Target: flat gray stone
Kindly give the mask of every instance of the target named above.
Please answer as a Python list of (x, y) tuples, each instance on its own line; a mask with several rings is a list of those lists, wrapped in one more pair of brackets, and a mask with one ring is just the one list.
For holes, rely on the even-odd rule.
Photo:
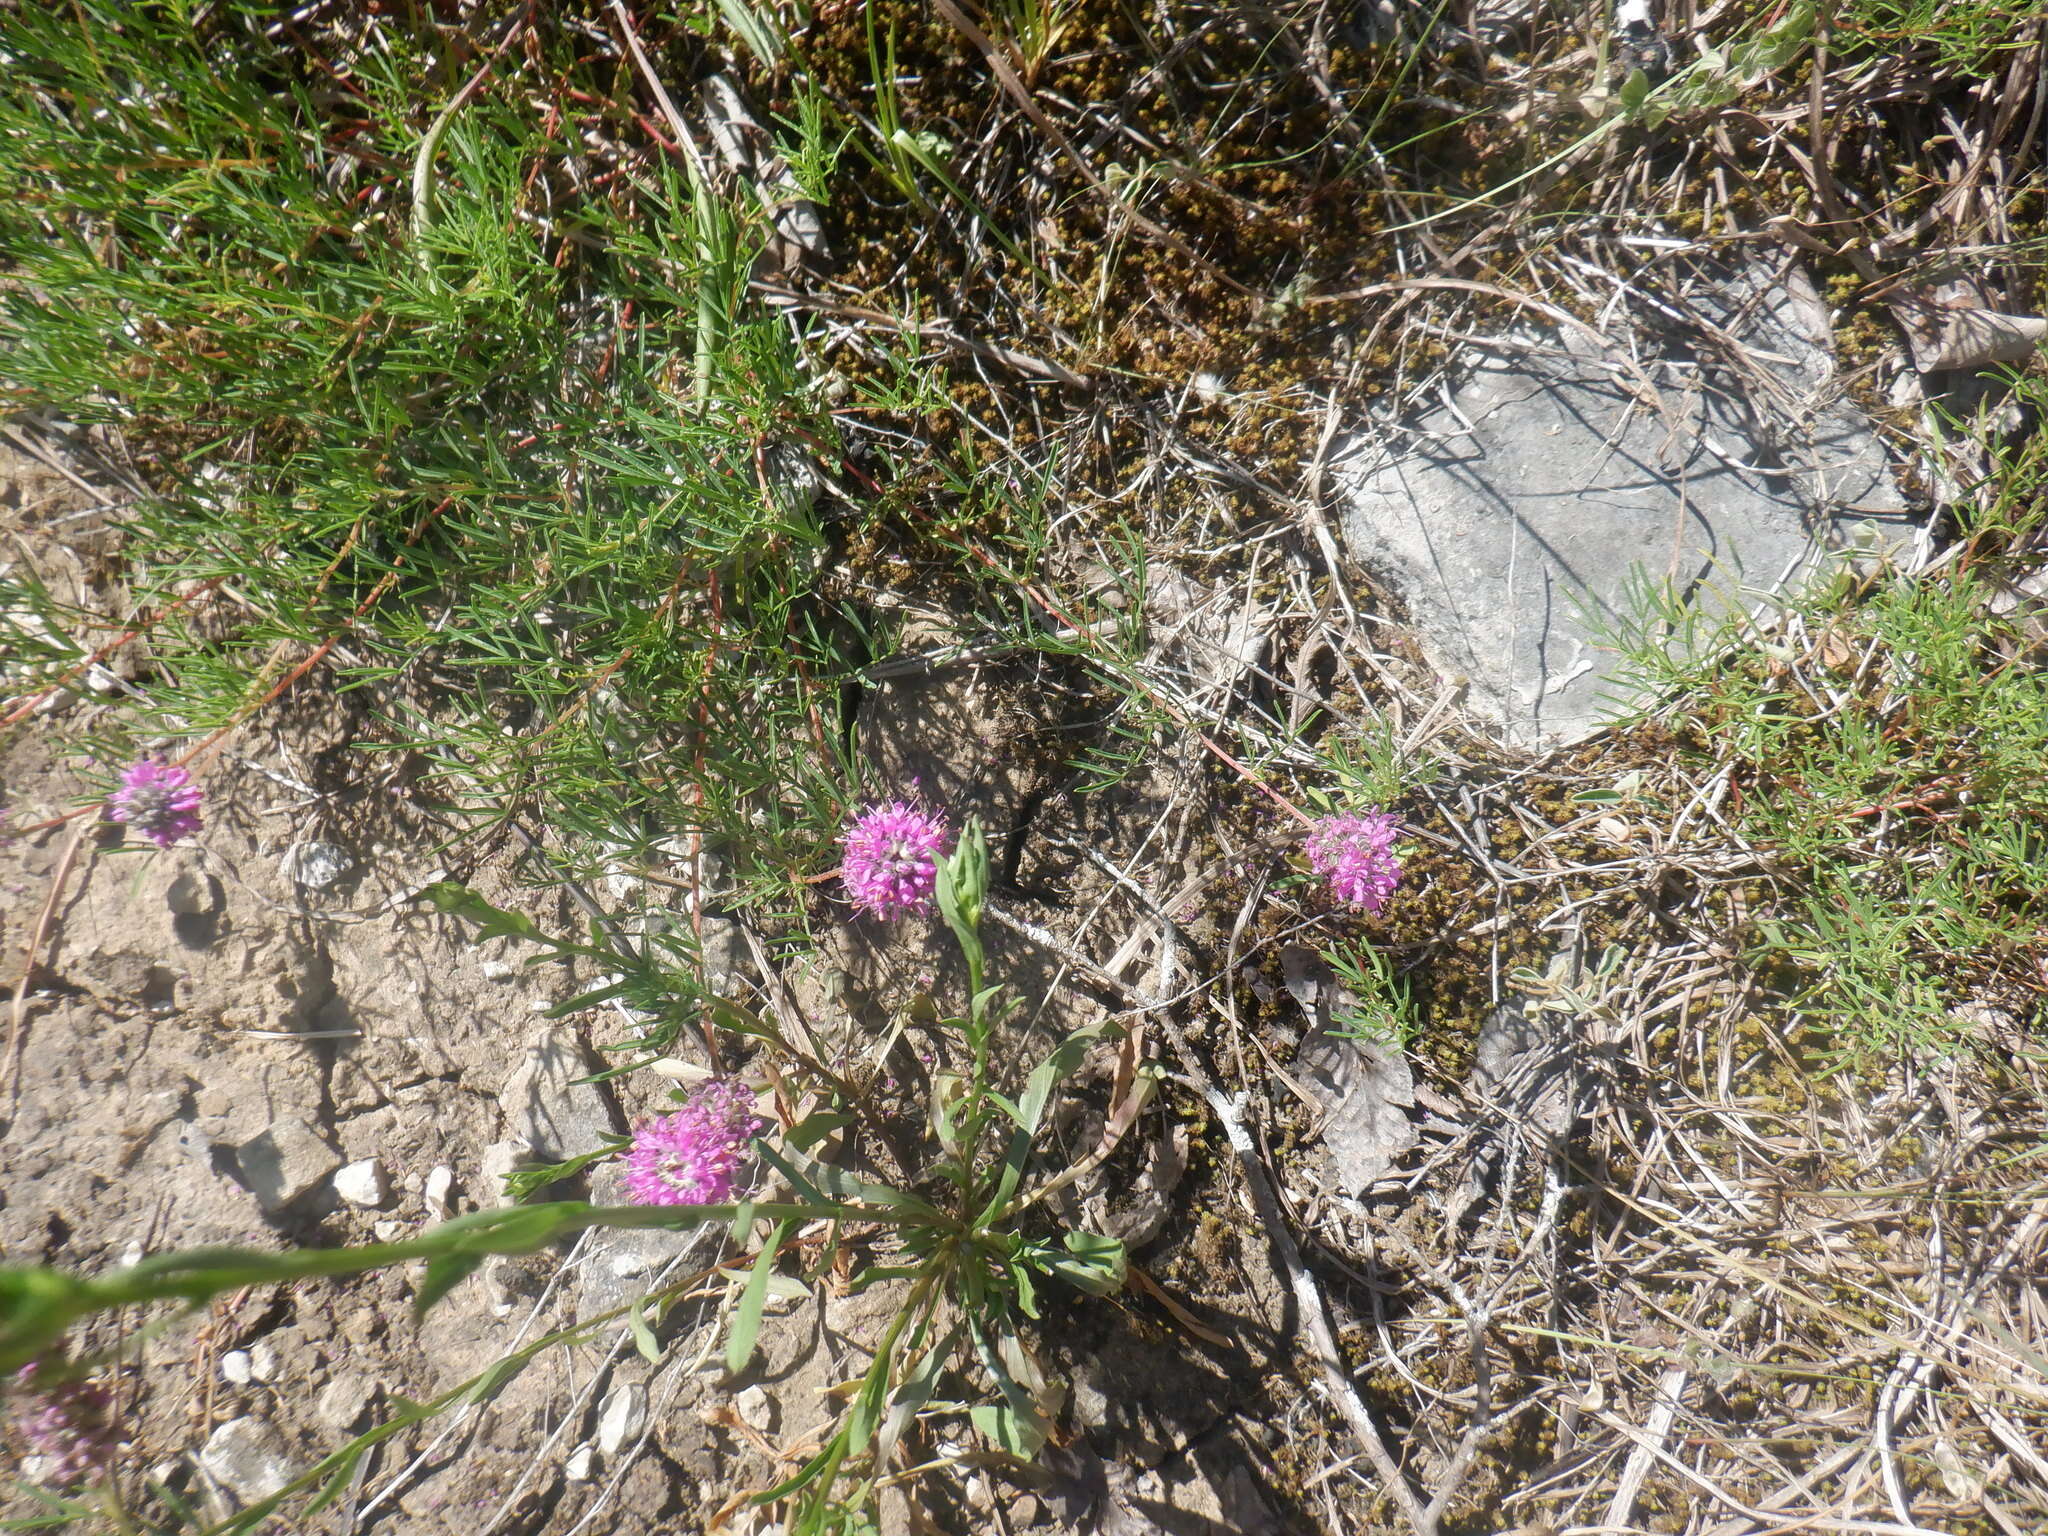
[[(647, 1294), (667, 1265), (703, 1239), (706, 1227), (677, 1229), (594, 1229), (588, 1234), (576, 1272), (578, 1319), (586, 1319), (607, 1313)], [(631, 1203), (625, 1189), (623, 1168), (615, 1158), (594, 1166), (590, 1182), (590, 1200), (599, 1206)]]
[(244, 1181), (266, 1214), (278, 1213), (328, 1178), (343, 1164), (343, 1155), (314, 1128), (294, 1116), (275, 1121), (260, 1134), (236, 1147), (236, 1158)]
[(1639, 610), (1632, 594), (1645, 581), (1708, 613), (1748, 607), (1814, 578), (1835, 551), (1899, 547), (1915, 532), (1879, 439), (1835, 384), (1826, 310), (1801, 274), (1758, 265), (1691, 274), (1680, 325), (1632, 336), (1618, 319), (1605, 346), (1578, 327), (1526, 328), (1473, 345), (1464, 359), (1468, 372), (1445, 404), (1402, 426), (1385, 422), (1344, 448), (1337, 467), (1344, 537), (1354, 557), (1405, 601), (1418, 643), (1439, 673), (1468, 680), (1467, 707), (1519, 746), (1542, 747), (1590, 735), (1619, 704), (1601, 631)]
[(281, 1492), (298, 1475), (277, 1430), (265, 1420), (251, 1416), (223, 1423), (213, 1431), (197, 1457), (203, 1470), (242, 1504), (251, 1504)]
[(602, 1147), (606, 1134), (623, 1134), (624, 1127), (608, 1091), (599, 1084), (579, 1081), (602, 1068), (586, 1053), (571, 1029), (555, 1025), (544, 1030), (501, 1088), (500, 1101), (512, 1135), (528, 1143), (537, 1162), (552, 1164)]
[(360, 1373), (347, 1372), (330, 1380), (316, 1399), (314, 1415), (321, 1424), (336, 1432), (352, 1434), (361, 1426), (382, 1391), (381, 1384), (371, 1377)]

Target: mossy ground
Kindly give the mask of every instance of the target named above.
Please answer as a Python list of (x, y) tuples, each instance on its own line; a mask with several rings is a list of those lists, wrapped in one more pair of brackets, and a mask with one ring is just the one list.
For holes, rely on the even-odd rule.
[[(1420, 1484), (1441, 1474), (1489, 1367), (1496, 1426), (1444, 1516), (1449, 1531), (1598, 1522), (1673, 1369), (1690, 1385), (1671, 1445), (1741, 1498), (1762, 1499), (1869, 1427), (1959, 1249), (1991, 1275), (1984, 1306), (2013, 1303), (1996, 1265), (2042, 1121), (2036, 1057), (2048, 935), (2036, 897), (2007, 883), (1969, 915), (2006, 929), (2001, 945), (1921, 944), (1911, 959), (1938, 999), (2000, 1016), (1955, 1040), (1862, 1038), (1825, 988), (1831, 963), (1772, 933), (1808, 920), (1823, 828), (1861, 811), (1838, 779), (1791, 865), (1787, 832), (1855, 719), (1901, 750), (1868, 794), (1908, 801), (1957, 752), (2011, 766), (1953, 722), (1921, 741), (1882, 689), (1825, 708), (1828, 665), (1751, 634), (1647, 718), (1545, 759), (1507, 753), (1450, 718), (1405, 767), (1438, 773), (1387, 801), (1411, 830), (1402, 895), (1377, 921), (1333, 905), (1303, 876), (1296, 829), (1270, 802), (1331, 787), (1335, 746), (1395, 719), (1413, 727), (1439, 696), (1386, 599), (1311, 536), (1332, 432), (1413, 398), (1513, 302), (1473, 293), (1336, 296), (1424, 273), (1541, 294), (1590, 321), (1598, 304), (1559, 280), (1564, 256), (1650, 280), (1623, 236), (1684, 236), (1712, 252), (1783, 248), (1770, 221), (1790, 219), (1832, 304), (1850, 390), (1874, 410), (1899, 352), (1885, 296), (1969, 245), (2021, 309), (2048, 299), (2048, 201), (2031, 166), (2003, 200), (1870, 260), (1865, 249), (1934, 210), (1972, 158), (1950, 128), (1996, 111), (1979, 80), (1840, 46), (1818, 81), (1808, 53), (1712, 112), (1611, 132), (1535, 177), (1613, 111), (1580, 19), (1547, 9), (1491, 39), (1421, 23), (1375, 42), (1313, 8), (1049, 6), (1058, 34), (1026, 67), (1029, 113), (958, 25), (914, 0), (792, 11), (776, 62), (701, 27), (642, 18), (657, 67), (678, 89), (729, 72), (788, 144), (808, 111), (820, 122), (828, 259), (776, 272), (774, 285), (857, 313), (842, 326), (764, 320), (746, 283), (765, 237), (751, 226), (699, 295), (664, 292), (701, 252), (639, 238), (687, 227), (661, 125), (599, 7), (565, 8), (477, 119), (523, 126), (450, 176), (442, 195), (533, 257), (495, 299), (483, 269), (437, 345), (511, 359), (450, 412), (439, 381), (357, 390), (364, 334), (402, 353), (373, 305), (330, 305), (336, 345), (299, 396), (337, 415), (313, 424), (276, 405), (235, 417), (212, 389), (259, 332), (222, 307), (182, 327), (142, 314), (144, 347), (97, 384), (115, 401), (173, 382), (135, 430), (165, 472), (241, 427), (234, 451), (281, 486), (270, 524), (228, 530), (253, 582), (274, 549), (297, 558), (322, 625), (260, 634), (309, 646), (357, 623), (398, 572), (420, 655), (453, 696), (471, 673), (535, 682), (533, 699), (456, 743), (527, 795), (606, 689), (639, 735), (589, 729), (582, 800), (620, 793), (621, 814), (563, 823), (584, 842), (644, 849), (723, 793), (721, 832), (752, 860), (748, 902), (774, 952), (795, 955), (839, 915), (826, 888), (835, 814), (860, 795), (859, 709), (908, 612), (988, 649), (972, 676), (997, 724), (975, 771), (1019, 785), (1000, 898), (1044, 923), (1098, 906), (1137, 932), (1156, 914), (1034, 838), (1051, 830), (1146, 854), (1150, 896), (1210, 869), (1179, 965), (1190, 994), (1174, 1013), (1198, 1063), (1246, 1100), (1354, 1376)], [(1284, 944), (1377, 947), (1409, 986), (1416, 1072), (1442, 1101), (1400, 1194), (1356, 1204), (1315, 1189), (1318, 1117), (1275, 1082), (1303, 1028), (1279, 958)], [(1172, 1081), (1147, 1122), (1192, 1133), (1172, 1224), (1140, 1261), (1173, 1293), (1222, 1307), (1271, 1300), (1269, 1238), (1240, 1200), (1242, 1174), (1204, 1100)], [(1290, 1519), (1346, 1532), (1397, 1526), (1305, 1356), (1280, 1335), (1215, 1417), (1275, 1403), (1301, 1432), (1260, 1454)], [(326, 281), (415, 270), (390, 211), (433, 109), (426, 91), (390, 110), (335, 108), (334, 144), (382, 135), (374, 158), (330, 169), (357, 201), (250, 267), (266, 295), (294, 260)], [(440, 479), (467, 495), (472, 419), (537, 437), (554, 384), (598, 403), (557, 471), (441, 517), (396, 450), (322, 481), (303, 462), (365, 398), (404, 449), (442, 428)], [(1585, 1049), (1569, 1131), (1550, 1138), (1468, 1095), (1480, 1033), (1501, 1001), (1541, 988)], [(1985, 1521), (1936, 1459), (1946, 1435), (1988, 1466), (2002, 1453), (1958, 1412), (1966, 1381), (2041, 1442), (2040, 1402), (1958, 1348), (1900, 1471), (1910, 1514), (1960, 1530)], [(1203, 715), (1197, 671), (1142, 604), (1154, 571), (1275, 617), (1256, 675)], [(594, 516), (597, 537), (500, 548), (492, 534), (606, 485), (625, 508), (685, 482), (662, 535), (684, 546), (716, 508), (726, 541), (700, 563)], [(565, 316), (520, 308), (559, 275), (563, 313), (608, 341), (537, 391), (494, 319), (518, 312), (554, 341)], [(1940, 806), (1908, 808), (1872, 859), (1892, 893), (1983, 831)], [(540, 634), (532, 648), (451, 654), (433, 604), (500, 563), (479, 634)], [(1957, 679), (1988, 705), (2028, 674), (2014, 623), (1985, 624)], [(775, 513), (766, 449), (800, 443), (826, 487), (805, 517)], [(1678, 1529), (1699, 1489), (1657, 1462), (1623, 1521)], [(715, 362), (731, 396), (693, 397), (693, 301), (724, 306)], [(217, 669), (222, 719), (242, 705), (223, 655), (243, 630), (201, 633), (164, 671)], [(1309, 647), (1336, 644), (1372, 666), (1305, 668), (1314, 709), (1292, 718), (1275, 683)], [(1117, 1325), (1162, 1354), (1182, 1347), (1183, 1326), (1150, 1300), (1125, 1297)], [(1969, 542), (1967, 561), (2038, 562), (2038, 519)], [(1816, 84), (1835, 128), (1824, 186), (1799, 138)], [(633, 397), (605, 391), (613, 346), (651, 350)], [(466, 38), (424, 78), (449, 95), (478, 61)], [(1717, 12), (1716, 44), (1782, 12), (1760, 3)], [(1999, 460), (2003, 496), (2039, 498), (2039, 466)], [(1046, 1320), (1071, 1343), (1115, 1331), (1079, 1308)], [(1683, 838), (1664, 834), (1726, 772), (1726, 797)], [(1910, 672), (1918, 644), (1868, 627), (1845, 624)], [(555, 603), (613, 625), (596, 640), (536, 615)], [(1784, 728), (1761, 752), (1732, 745), (1759, 710)], [(1813, 1496), (1901, 1520), (1862, 1486)], [(1173, 852), (1122, 833), (1180, 815)], [(1135, 1138), (1106, 1175), (1131, 1186), (1147, 1173)], [(1192, 745), (1200, 732), (1247, 764), (1252, 782)], [(988, 345), (1082, 375), (1056, 385)], [(320, 514), (353, 484), (365, 521)], [(983, 351), (911, 334), (938, 319)], [(2008, 821), (2039, 811), (2008, 783)], [(877, 130), (890, 121), (944, 174)], [(589, 134), (624, 142), (586, 165)]]

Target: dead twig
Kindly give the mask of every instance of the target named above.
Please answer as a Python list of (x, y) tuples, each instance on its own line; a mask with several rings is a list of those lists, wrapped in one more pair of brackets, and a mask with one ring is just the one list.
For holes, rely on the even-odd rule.
[(1424, 1503), (1399, 1466), (1356, 1389), (1339, 1350), (1321, 1289), (1306, 1267), (1236, 1103), (1225, 1098), (1207, 1072), (1178, 1039), (1192, 1082), (1217, 1116), (1236, 1155), (1279, 1261), (1278, 1266), (1290, 1291), (1331, 1397), (1415, 1536), (1435, 1536), (1439, 1521), (1435, 1509)]

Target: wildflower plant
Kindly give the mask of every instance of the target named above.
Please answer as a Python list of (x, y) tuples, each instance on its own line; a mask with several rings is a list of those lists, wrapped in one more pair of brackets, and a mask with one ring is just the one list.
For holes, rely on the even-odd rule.
[[(1076, 1172), (1038, 1168), (1039, 1135), (1058, 1087), (1115, 1025), (1093, 1024), (1070, 1035), (1028, 1070), (1003, 1028), (1017, 1006), (989, 976), (980, 929), (987, 904), (990, 859), (982, 827), (970, 822), (951, 851), (933, 861), (930, 896), (965, 962), (965, 1006), (931, 1026), (960, 1047), (961, 1070), (936, 1075), (927, 1147), (896, 1186), (817, 1152), (830, 1141), (854, 1154), (877, 1126), (869, 1093), (768, 1019), (731, 1000), (696, 998), (728, 1033), (751, 1038), (782, 1080), (819, 1106), (797, 1123), (775, 1132), (738, 1080), (714, 1078), (628, 1140), (506, 1181), (518, 1200), (599, 1160), (623, 1155), (631, 1205), (604, 1208), (578, 1201), (520, 1204), (461, 1215), (413, 1241), (276, 1253), (218, 1247), (156, 1256), (104, 1275), (84, 1276), (42, 1266), (0, 1266), (0, 1373), (60, 1368), (67, 1331), (86, 1316), (113, 1309), (175, 1302), (196, 1311), (221, 1292), (256, 1284), (351, 1274), (426, 1261), (416, 1305), (429, 1308), (492, 1254), (536, 1252), (590, 1227), (670, 1228), (727, 1223), (748, 1275), (727, 1325), (726, 1366), (738, 1372), (750, 1361), (773, 1280), (795, 1230), (822, 1221), (838, 1234), (795, 1281), (806, 1286), (836, 1273), (849, 1254), (854, 1288), (897, 1283), (903, 1298), (833, 1431), (810, 1460), (756, 1502), (790, 1501), (792, 1536), (818, 1536), (871, 1505), (900, 1443), (918, 1421), (960, 1414), (1002, 1452), (1029, 1459), (1051, 1431), (1043, 1378), (1021, 1333), (1050, 1280), (1099, 1296), (1120, 1290), (1127, 1270), (1121, 1241), (1048, 1223), (1045, 1200)], [(548, 1347), (592, 1338), (598, 1328), (623, 1321), (651, 1359), (661, 1354), (655, 1327), (694, 1277), (524, 1347), (476, 1380), (426, 1404), (402, 1404), (398, 1416), (341, 1447), (276, 1496), (254, 1503), (217, 1531), (253, 1532), (291, 1491), (318, 1488), (311, 1508), (337, 1496), (371, 1446), (460, 1402)], [(586, 957), (627, 978), (561, 1005), (562, 1012), (622, 993), (650, 1003), (658, 972), (644, 956), (553, 937), (461, 886), (443, 882), (424, 893), (444, 911), (476, 922), (475, 942), (516, 937), (540, 946), (540, 961)], [(756, 1156), (778, 1187), (759, 1200), (745, 1198)], [(95, 1429), (94, 1400), (74, 1395), (65, 1423)]]
[(69, 1361), (54, 1353), (20, 1366), (13, 1377), (10, 1427), (29, 1457), (38, 1459), (37, 1481), (51, 1488), (64, 1489), (92, 1479), (109, 1466), (117, 1437), (114, 1429), (112, 1393)]
[(740, 1185), (751, 1161), (751, 1141), (769, 1128), (769, 1122), (754, 1113), (752, 1096), (736, 1082), (715, 1079), (701, 1086), (678, 1112), (645, 1123), (636, 1130), (625, 1158), (627, 1194), (638, 1205), (700, 1205), (726, 1202)]
[(954, 840), (940, 816), (901, 800), (870, 807), (851, 822), (842, 837), (844, 853), (841, 876), (849, 898), (857, 909), (888, 920), (925, 911), (936, 888), (939, 859), (949, 851)]
[(122, 773), (121, 785), (109, 798), (106, 808), (107, 819), (126, 825), (161, 848), (167, 848), (202, 829), (199, 812), (204, 796), (187, 769), (162, 762), (158, 757), (145, 756)]
[(1400, 881), (1402, 870), (1395, 848), (1399, 824), (1392, 815), (1376, 810), (1355, 814), (1327, 816), (1316, 822), (1303, 847), (1311, 869), (1326, 880), (1333, 896), (1341, 902), (1360, 906), (1377, 916)]

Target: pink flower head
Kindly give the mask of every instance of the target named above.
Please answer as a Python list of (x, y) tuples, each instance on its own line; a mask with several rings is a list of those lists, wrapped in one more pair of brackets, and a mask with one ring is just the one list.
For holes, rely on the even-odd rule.
[(646, 1205), (691, 1205), (723, 1203), (731, 1197), (749, 1158), (749, 1142), (769, 1127), (769, 1122), (753, 1113), (751, 1095), (736, 1083), (714, 1078), (701, 1086), (679, 1112), (640, 1124), (625, 1155), (627, 1195), (634, 1203)]
[(106, 814), (109, 819), (129, 825), (160, 848), (167, 848), (180, 839), (201, 830), (199, 811), (204, 792), (191, 782), (191, 774), (184, 768), (166, 764), (154, 757), (144, 757), (124, 772), (121, 786), (107, 801)]
[(953, 836), (941, 817), (902, 801), (871, 807), (854, 819), (842, 836), (844, 852), (841, 879), (855, 907), (887, 919), (926, 909), (935, 889), (938, 859), (952, 850)]
[(32, 1455), (45, 1458), (48, 1464), (39, 1479), (52, 1488), (68, 1488), (89, 1478), (109, 1461), (116, 1440), (112, 1421), (112, 1395), (106, 1387), (89, 1382), (59, 1356), (25, 1365), (15, 1375), (14, 1385), (22, 1395), (13, 1412), (14, 1427)]
[(1401, 878), (1401, 864), (1392, 851), (1399, 825), (1394, 817), (1384, 812), (1369, 811), (1358, 815), (1325, 817), (1319, 821), (1303, 846), (1312, 870), (1328, 879), (1331, 891), (1340, 901), (1363, 906), (1377, 916)]

